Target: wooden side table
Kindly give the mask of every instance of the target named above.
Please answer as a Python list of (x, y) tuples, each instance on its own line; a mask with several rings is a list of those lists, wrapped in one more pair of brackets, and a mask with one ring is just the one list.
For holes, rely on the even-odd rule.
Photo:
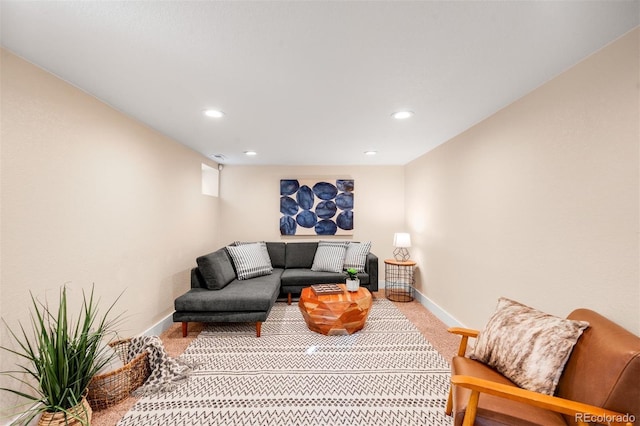
[(400, 302), (408, 302), (414, 300), (414, 267), (417, 263), (411, 260), (405, 261), (398, 261), (394, 259), (385, 259), (385, 296), (390, 300)]

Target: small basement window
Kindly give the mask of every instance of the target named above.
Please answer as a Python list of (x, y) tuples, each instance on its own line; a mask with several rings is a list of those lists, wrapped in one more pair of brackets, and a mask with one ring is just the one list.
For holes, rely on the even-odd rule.
[(202, 194), (217, 197), (219, 196), (219, 170), (215, 168), (209, 166), (205, 164), (201, 164), (202, 168)]

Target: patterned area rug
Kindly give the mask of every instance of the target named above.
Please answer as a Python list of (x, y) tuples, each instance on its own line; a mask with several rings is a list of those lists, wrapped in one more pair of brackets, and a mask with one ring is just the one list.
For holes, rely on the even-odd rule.
[(198, 364), (192, 377), (172, 391), (140, 399), (117, 425), (122, 426), (157, 425), (272, 425), (277, 426), (374, 425), (452, 425), (451, 418), (444, 414), (449, 383), (449, 365), (421, 334), (391, 302), (385, 299), (375, 299), (364, 329), (350, 336), (325, 336), (308, 330), (296, 304), (276, 303), (262, 329), (262, 337), (255, 338), (255, 327), (250, 324), (209, 325), (191, 344), (182, 356), (185, 361)]

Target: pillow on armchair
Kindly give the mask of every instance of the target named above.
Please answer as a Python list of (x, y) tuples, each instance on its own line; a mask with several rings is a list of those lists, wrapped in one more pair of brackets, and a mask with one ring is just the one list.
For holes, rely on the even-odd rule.
[(553, 395), (565, 365), (575, 344), (589, 324), (584, 321), (574, 321), (553, 316), (506, 298), (500, 298), (495, 312), (479, 335), (474, 349), (470, 357), (494, 368), (514, 383), (522, 388), (549, 395)]

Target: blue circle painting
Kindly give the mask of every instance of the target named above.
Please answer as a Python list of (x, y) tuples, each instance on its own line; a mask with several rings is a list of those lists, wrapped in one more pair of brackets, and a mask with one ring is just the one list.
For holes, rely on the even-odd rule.
[(289, 179), (287, 180), (280, 180), (280, 195), (291, 195), (298, 191), (299, 185), (299, 184), (298, 180), (295, 180)]
[(352, 180), (338, 180), (336, 181), (336, 185), (339, 190), (339, 191), (346, 192), (353, 192), (354, 188), (354, 180), (350, 179)]
[(336, 223), (339, 228), (345, 230), (352, 230), (353, 228), (354, 223), (353, 218), (353, 211), (349, 210), (342, 212), (337, 216)]
[(317, 221), (316, 214), (308, 210), (304, 210), (299, 214), (297, 215), (296, 220), (299, 225), (305, 228), (312, 228), (316, 225)]
[(298, 191), (296, 195), (297, 200), (300, 207), (305, 210), (309, 210), (313, 207), (314, 201), (314, 195), (312, 190), (307, 185), (303, 185)]
[(342, 210), (349, 210), (353, 209), (354, 203), (354, 195), (351, 193), (341, 193), (337, 195), (336, 200), (336, 206)]
[(321, 235), (335, 235), (337, 228), (336, 224), (332, 221), (328, 220), (322, 220), (315, 226), (315, 230), (316, 234)]
[(337, 210), (336, 204), (332, 201), (321, 201), (316, 207), (316, 212), (317, 216), (323, 219), (327, 219), (331, 218), (336, 214)]
[(292, 217), (288, 216), (282, 216), (280, 219), (280, 231), (281, 235), (295, 235), (296, 233), (296, 229), (297, 227), (296, 222)]
[(330, 200), (336, 197), (338, 190), (333, 184), (326, 182), (317, 182), (313, 187), (313, 191), (315, 195), (319, 198), (323, 200)]
[(284, 196), (280, 198), (280, 212), (285, 215), (292, 216), (296, 214), (299, 210), (298, 205), (295, 200), (290, 197), (284, 197)]
[(331, 179), (327, 180), (295, 179), (280, 179), (280, 230), (282, 235), (352, 235), (354, 228), (354, 179)]

